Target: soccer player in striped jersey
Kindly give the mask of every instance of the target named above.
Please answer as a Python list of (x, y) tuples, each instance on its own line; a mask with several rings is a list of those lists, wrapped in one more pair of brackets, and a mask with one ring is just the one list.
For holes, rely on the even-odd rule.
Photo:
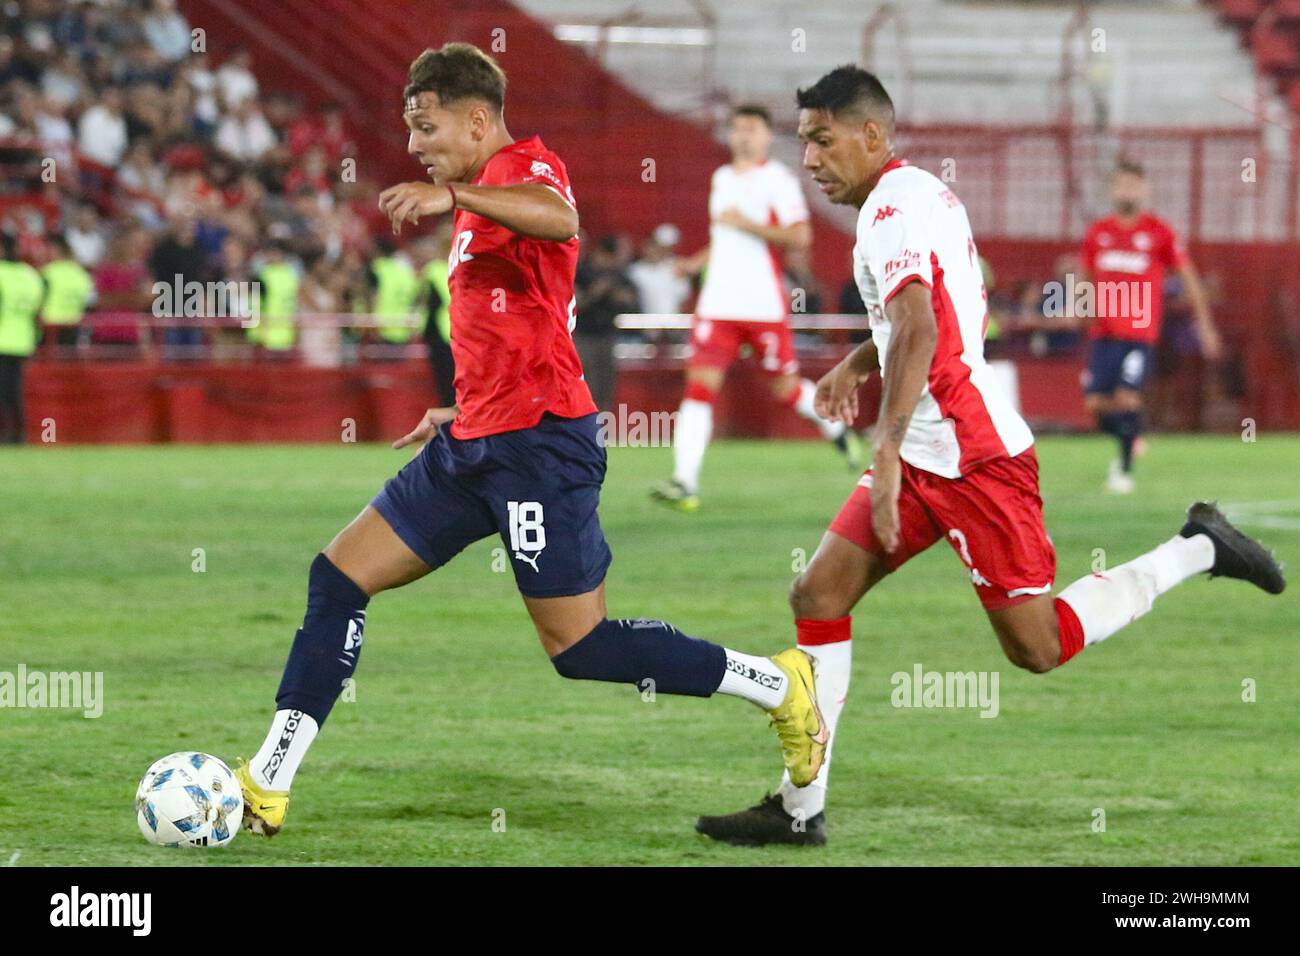
[[(1235, 529), (1211, 503), (1194, 503), (1179, 533), (1133, 560), (1076, 581), (1052, 597), (1056, 555), (1044, 525), (1032, 434), (1000, 389), (982, 353), (988, 311), (978, 256), (964, 205), (946, 184), (894, 155), (894, 105), (874, 74), (844, 65), (798, 93), (800, 139), (805, 143), (804, 166), (831, 201), (859, 208), (854, 274), (868, 312), (872, 337), (817, 383), (818, 411), (846, 422), (855, 421), (859, 384), (879, 368), (884, 392), (874, 438), (874, 461), (827, 530), (812, 560), (790, 590), (798, 644), (819, 659), (818, 686), (821, 710), (833, 734), (848, 691), (852, 611), (864, 595), (911, 558), (942, 539), (960, 558), (1008, 660), (1036, 674), (1053, 670), (1148, 612), (1157, 598), (1188, 578), (1205, 575), (1243, 579), (1274, 595), (1285, 588), (1281, 568), (1268, 551)], [(784, 779), (776, 794), (741, 812), (698, 820), (697, 829), (718, 840), (740, 844), (823, 843), (830, 751), (813, 785), (797, 789)]]

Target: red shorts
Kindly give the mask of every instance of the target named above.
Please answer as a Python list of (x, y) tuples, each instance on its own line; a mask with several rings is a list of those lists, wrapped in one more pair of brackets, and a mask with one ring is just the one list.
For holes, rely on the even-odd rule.
[(752, 321), (705, 319), (697, 316), (692, 325), (690, 366), (715, 368), (726, 370), (735, 361), (742, 346), (748, 345), (759, 360), (763, 371), (775, 374), (797, 374), (799, 368), (795, 352), (793, 333), (786, 321)]
[(1002, 609), (1051, 591), (1056, 565), (1054, 548), (1044, 526), (1036, 457), (1032, 447), (1013, 458), (996, 458), (957, 480), (945, 478), (902, 461), (899, 503), (899, 544), (894, 552), (886, 552), (872, 530), (870, 497), (872, 474), (868, 469), (828, 529), (882, 559), (891, 572), (942, 538), (947, 539), (969, 570), (971, 580), (986, 611)]

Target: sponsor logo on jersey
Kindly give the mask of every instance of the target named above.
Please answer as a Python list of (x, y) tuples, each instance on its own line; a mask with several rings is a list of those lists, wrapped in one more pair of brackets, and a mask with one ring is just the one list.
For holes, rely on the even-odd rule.
[(888, 284), (891, 279), (901, 273), (920, 268), (922, 257), (919, 252), (904, 250), (899, 256), (886, 261), (883, 268), (885, 284)]
[(1134, 274), (1145, 274), (1150, 268), (1150, 257), (1146, 252), (1116, 249), (1112, 249), (1100, 254), (1095, 261), (1098, 271), (1124, 272)]

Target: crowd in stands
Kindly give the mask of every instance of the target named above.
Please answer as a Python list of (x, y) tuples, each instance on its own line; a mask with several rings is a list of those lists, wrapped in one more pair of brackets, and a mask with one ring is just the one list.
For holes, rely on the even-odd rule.
[[(335, 105), (311, 110), (293, 96), (259, 87), (251, 50), (237, 47), (216, 58), (172, 0), (16, 0), (0, 7), (0, 231), (17, 238), (17, 255), (42, 271), (56, 307), (42, 309), (51, 345), (97, 342), (163, 349), (167, 356), (243, 354), (250, 343), (270, 353), (296, 352), (323, 365), (345, 360), (350, 346), (377, 346), (372, 353), (424, 339), (441, 393), (450, 396), (450, 358), (446, 340), (446, 259), (450, 240), (447, 221), (398, 249), (374, 200), (381, 185), (343, 172), (355, 152), (345, 112)], [(646, 237), (583, 235), (577, 285), (579, 323), (575, 335), (593, 390), (603, 408), (612, 402), (615, 342), (637, 336), (618, 332), (613, 321), (620, 312), (676, 313), (689, 310), (698, 281), (676, 226), (665, 222)], [(1042, 283), (997, 287), (989, 276), (991, 337), (1000, 347), (1044, 354), (1076, 349), (1081, 333), (1076, 320), (1044, 315)], [(142, 338), (140, 314), (160, 315), (154, 283), (191, 282), (259, 282), (259, 325), (200, 326), (182, 307), (163, 312), (168, 327), (160, 336)], [(851, 277), (838, 289), (822, 289), (804, 252), (792, 252), (783, 262), (795, 312), (865, 313)], [(86, 310), (98, 313), (95, 323), (78, 324)], [(363, 314), (375, 318), (351, 323), (338, 318)]]

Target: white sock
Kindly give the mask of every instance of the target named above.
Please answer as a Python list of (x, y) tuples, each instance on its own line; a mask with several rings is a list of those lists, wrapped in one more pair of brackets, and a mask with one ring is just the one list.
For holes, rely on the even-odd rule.
[(261, 748), (249, 764), (250, 773), (255, 783), (267, 790), (288, 791), (303, 758), (320, 729), (314, 719), (298, 710), (279, 710), (275, 713), (270, 730)]
[(822, 767), (812, 783), (802, 788), (795, 787), (786, 771), (778, 788), (786, 812), (797, 816), (800, 811), (804, 821), (823, 811), (825, 807), (832, 750), (835, 742), (836, 727), (846, 699), (851, 671), (851, 639), (833, 643), (817, 645), (800, 645), (801, 649), (813, 656), (818, 662), (816, 676), (818, 705), (831, 735)]
[(1157, 597), (1188, 578), (1209, 570), (1214, 563), (1214, 546), (1210, 538), (1202, 533), (1188, 538), (1177, 536), (1135, 559), (1103, 573), (1094, 574), (1074, 582), (1057, 596), (1075, 612), (1083, 628), (1085, 647), (1100, 642), (1148, 612)]
[(698, 492), (699, 479), (703, 458), (711, 437), (713, 425), (713, 403), (685, 397), (681, 404), (673, 438), (675, 468), (673, 478), (691, 493)]
[(745, 698), (766, 710), (773, 709), (782, 703), (788, 691), (788, 677), (770, 658), (744, 654), (724, 647), (726, 654), (726, 669), (717, 692)]
[(817, 415), (814, 406), (816, 387), (810, 380), (801, 379), (797, 386), (798, 392), (796, 401), (793, 407), (797, 414), (817, 425), (826, 440), (835, 440), (843, 433), (846, 427), (842, 422), (826, 420)]

